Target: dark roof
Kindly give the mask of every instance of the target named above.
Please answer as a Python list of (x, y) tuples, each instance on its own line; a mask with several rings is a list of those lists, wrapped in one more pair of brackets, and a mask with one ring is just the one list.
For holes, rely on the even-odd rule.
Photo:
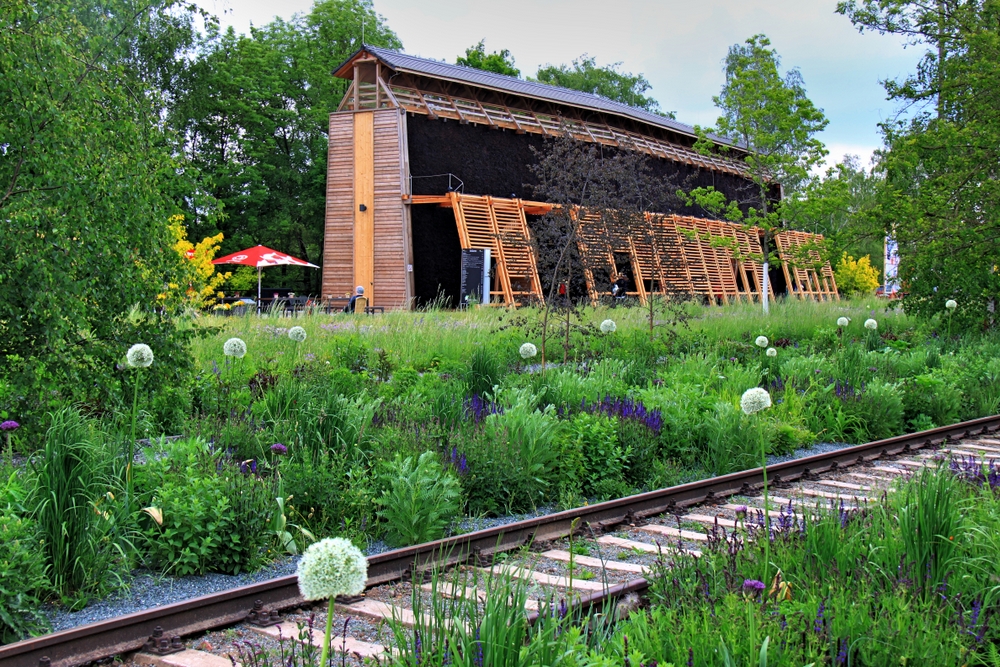
[[(551, 102), (600, 111), (625, 117), (647, 124), (660, 127), (692, 137), (696, 136), (694, 128), (672, 119), (588, 93), (556, 86), (530, 81), (473, 68), (418, 57), (379, 47), (365, 45), (337, 69), (337, 75), (364, 50), (370, 53), (398, 72), (405, 72), (454, 81)], [(714, 135), (708, 135), (712, 140), (718, 143), (734, 146), (740, 146), (727, 139)]]

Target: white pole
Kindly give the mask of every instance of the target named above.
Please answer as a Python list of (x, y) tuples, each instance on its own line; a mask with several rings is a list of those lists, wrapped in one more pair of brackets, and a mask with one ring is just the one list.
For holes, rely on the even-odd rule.
[(765, 260), (763, 264), (762, 297), (763, 313), (768, 316), (769, 313), (769, 287), (768, 264)]
[(261, 268), (258, 264), (258, 297), (257, 301), (258, 309), (258, 315), (261, 315)]

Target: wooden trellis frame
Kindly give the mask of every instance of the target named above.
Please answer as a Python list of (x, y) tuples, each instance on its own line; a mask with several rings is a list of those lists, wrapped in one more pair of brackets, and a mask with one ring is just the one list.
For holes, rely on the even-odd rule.
[[(613, 282), (619, 277), (615, 254), (627, 255), (637, 289), (629, 293), (645, 304), (649, 294), (690, 294), (703, 297), (711, 304), (760, 301), (763, 282), (761, 231), (722, 221), (683, 216), (646, 213), (641, 227), (628, 223), (618, 224), (601, 214), (576, 208), (570, 214), (576, 225), (576, 238), (589, 298), (596, 304), (600, 298), (595, 271), (605, 271)], [(412, 196), (411, 204), (440, 204), (454, 209), (462, 249), (489, 248), (496, 261), (496, 280), (490, 294), (509, 306), (544, 302), (535, 253), (525, 213), (541, 214), (554, 208), (548, 203), (454, 193), (438, 196)], [(814, 246), (824, 237), (797, 231), (781, 231), (774, 237), (791, 295), (822, 300), (839, 299), (830, 263), (822, 261)], [(803, 255), (809, 259), (809, 266), (800, 266)], [(769, 280), (769, 294), (773, 298), (775, 289)]]
[[(817, 244), (823, 241), (823, 236), (792, 230), (785, 230), (775, 234), (775, 243), (778, 249), (784, 275), (786, 279), (788, 292), (800, 299), (808, 297), (819, 301), (828, 300), (840, 300), (832, 269), (828, 261), (823, 261), (816, 249)], [(803, 263), (803, 255), (807, 263)]]
[(499, 289), (491, 289), (491, 304), (494, 296), (502, 298), (504, 304), (511, 306), (522, 305), (530, 301), (545, 303), (537, 269), (537, 263), (525, 215), (524, 205), (521, 200), (468, 195), (452, 192), (447, 195), (448, 204), (453, 208), (462, 249), (489, 249), (496, 262), (496, 285)]

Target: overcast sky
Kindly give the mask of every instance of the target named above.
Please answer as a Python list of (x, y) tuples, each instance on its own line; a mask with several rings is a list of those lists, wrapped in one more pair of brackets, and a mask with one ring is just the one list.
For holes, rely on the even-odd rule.
[[(870, 33), (859, 34), (846, 18), (834, 13), (837, 0), (511, 0), (487, 2), (472, 0), (374, 0), (374, 7), (398, 35), (406, 53), (451, 62), (469, 46), (485, 38), (487, 50), (509, 49), (523, 75), (533, 75), (540, 65), (568, 63), (585, 52), (596, 58), (599, 66), (620, 61), (625, 72), (643, 73), (652, 85), (651, 95), (686, 124), (712, 125), (719, 114), (710, 99), (719, 92), (722, 82), (722, 62), (730, 46), (760, 32), (768, 35), (781, 57), (783, 69), (800, 68), (810, 99), (825, 112), (831, 123), (821, 136), (835, 161), (848, 153), (859, 155), (865, 163), (881, 142), (877, 123), (892, 117), (895, 106), (886, 100), (880, 80), (899, 78), (913, 71), (924, 49), (916, 47), (903, 48), (902, 40)], [(199, 4), (242, 33), (252, 24), (263, 25), (277, 15), (287, 18), (310, 9), (313, 0), (199, 0)]]

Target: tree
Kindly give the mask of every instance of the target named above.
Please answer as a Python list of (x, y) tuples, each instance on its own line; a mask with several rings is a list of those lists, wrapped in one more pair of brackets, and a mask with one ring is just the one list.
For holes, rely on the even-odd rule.
[[(845, 252), (862, 257), (881, 258), (885, 234), (880, 222), (872, 217), (885, 180), (875, 170), (862, 167), (857, 157), (848, 155), (842, 161), (831, 167), (821, 176), (811, 177), (801, 189), (784, 200), (782, 215), (786, 224), (793, 228), (824, 235), (827, 240), (831, 256), (836, 257)], [(880, 269), (883, 261), (877, 258), (872, 264)]]
[[(373, 9), (370, 0), (320, 0), (307, 15), (297, 15), (287, 22), (279, 19), (246, 35), (210, 29), (199, 44), (196, 56), (178, 77), (177, 91), (167, 119), (180, 140), (178, 149), (199, 172), (208, 193), (224, 205), (224, 217), (208, 220), (190, 208), (187, 217), (192, 235), (200, 237), (224, 233), (223, 254), (261, 243), (320, 264), (324, 231), (329, 113), (337, 109), (348, 83), (329, 74), (361, 45), (362, 24), (368, 44), (400, 49), (401, 43)], [(318, 293), (321, 272), (286, 267), (265, 274), (265, 281), (297, 281), (303, 293)]]
[(878, 168), (886, 183), (874, 214), (884, 232), (898, 241), (905, 309), (926, 316), (942, 313), (946, 299), (955, 299), (960, 305), (955, 314), (969, 325), (978, 323), (993, 327), (1000, 284), (1000, 166), (1000, 68), (1000, 4), (986, 0), (939, 0), (927, 3), (898, 0), (842, 2), (837, 8), (860, 29), (905, 36), (910, 42), (928, 47), (915, 73), (898, 81), (883, 82), (890, 97), (900, 103), (903, 115), (882, 124), (885, 146)]
[(641, 73), (636, 75), (626, 72), (619, 72), (620, 62), (603, 67), (596, 66), (596, 59), (583, 54), (580, 58), (575, 59), (571, 65), (546, 65), (537, 71), (535, 79), (540, 82), (590, 93), (621, 103), (671, 118), (675, 117), (673, 112), (663, 112), (655, 99), (644, 95), (652, 86)]
[(168, 51), (181, 42), (173, 33), (161, 43), (157, 39), (160, 16), (188, 11), (171, 0), (39, 3), (31, 0), (7, 0), (0, 18), (0, 215), (0, 243), (6, 258), (0, 265), (0, 402), (0, 410), (15, 411), (30, 425), (40, 430), (42, 411), (77, 400), (96, 412), (115, 408), (125, 376), (114, 368), (131, 344), (144, 341), (154, 349), (158, 361), (143, 385), (162, 397), (180, 383), (191, 363), (184, 349), (187, 334), (178, 331), (172, 319), (142, 316), (151, 312), (157, 292), (174, 277), (179, 260), (170, 247), (168, 218), (178, 212), (177, 199), (194, 191), (183, 162), (173, 157), (159, 124), (159, 92), (138, 77), (140, 61), (153, 66), (140, 46), (161, 46), (160, 61), (169, 61)]
[(824, 114), (807, 98), (801, 74), (794, 68), (781, 77), (779, 56), (765, 35), (755, 35), (741, 44), (731, 46), (724, 64), (725, 80), (721, 93), (712, 100), (722, 112), (714, 129), (705, 131), (696, 127), (700, 135), (697, 145), (700, 150), (710, 152), (719, 146), (708, 135), (714, 133), (727, 138), (746, 151), (742, 161), (752, 188), (738, 201), (728, 201), (712, 188), (697, 188), (686, 196), (689, 202), (699, 204), (709, 212), (764, 229), (763, 250), (765, 264), (769, 260), (770, 238), (783, 224), (783, 195), (794, 195), (808, 180), (809, 172), (826, 154), (823, 144), (814, 136), (828, 125)]
[(484, 40), (480, 40), (478, 44), (466, 49), (465, 56), (459, 56), (456, 60), (456, 64), (514, 77), (520, 77), (520, 70), (515, 67), (513, 58), (507, 49), (486, 54)]

